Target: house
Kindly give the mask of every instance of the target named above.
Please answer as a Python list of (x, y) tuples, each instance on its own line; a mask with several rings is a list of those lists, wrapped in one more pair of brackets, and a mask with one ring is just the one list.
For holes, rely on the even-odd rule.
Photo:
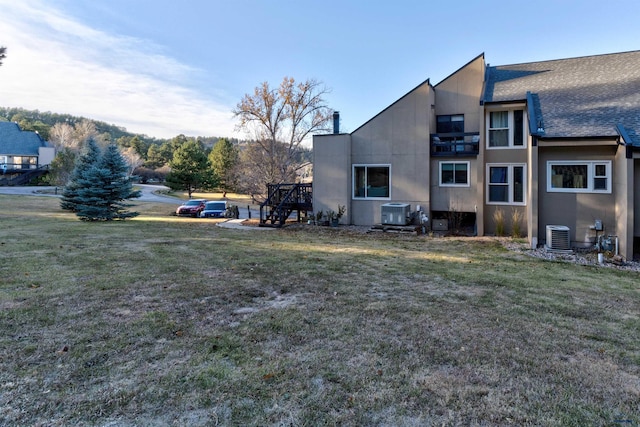
[(0, 180), (7, 181), (11, 178), (16, 178), (27, 174), (31, 175), (36, 171), (46, 168), (52, 161), (55, 155), (55, 148), (41, 138), (37, 132), (27, 131), (21, 130), (18, 124), (14, 122), (6, 122), (0, 121)]
[(412, 211), (422, 210), (428, 217), (432, 228), (471, 224), (479, 235), (493, 235), (502, 226), (507, 234), (517, 226), (533, 248), (543, 244), (553, 249), (593, 247), (599, 236), (613, 236), (618, 252), (629, 260), (640, 255), (640, 215), (633, 216), (640, 208), (640, 51), (490, 67), (482, 53), (434, 86), (427, 79), (351, 133), (316, 135), (313, 140), (314, 166), (313, 209), (336, 209), (336, 205), (346, 205), (347, 211), (341, 222), (359, 225), (381, 224), (384, 207), (410, 205)]

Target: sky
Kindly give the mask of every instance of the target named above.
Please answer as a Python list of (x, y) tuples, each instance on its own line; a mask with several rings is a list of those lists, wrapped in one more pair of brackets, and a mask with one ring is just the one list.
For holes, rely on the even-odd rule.
[(350, 133), (428, 78), (434, 85), (483, 52), (486, 62), (494, 66), (618, 52), (640, 50), (640, 3), (636, 0), (608, 1), (545, 0), (514, 2), (500, 0), (418, 1), (326, 0), (83, 0), (0, 0), (0, 46), (7, 47), (7, 56), (0, 67), (0, 107), (14, 107), (81, 116), (125, 127), (128, 131), (166, 139), (182, 134), (190, 136), (249, 137), (238, 130), (232, 111), (243, 97), (264, 81), (276, 87), (286, 75), (300, 81), (314, 79), (323, 83), (329, 92), (325, 96), (328, 106), (341, 113), (341, 131)]

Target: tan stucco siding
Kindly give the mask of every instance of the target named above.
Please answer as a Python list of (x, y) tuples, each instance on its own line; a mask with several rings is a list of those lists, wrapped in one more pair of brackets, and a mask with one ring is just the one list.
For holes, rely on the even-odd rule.
[[(478, 206), (477, 193), (476, 187), (477, 183), (477, 167), (478, 163), (476, 157), (466, 157), (462, 158), (432, 158), (431, 163), (431, 211), (475, 212)], [(469, 186), (465, 187), (457, 186), (440, 186), (440, 162), (469, 162)]]
[[(595, 243), (595, 231), (591, 228), (594, 224), (596, 219), (602, 219), (606, 234), (616, 234), (616, 211), (615, 158), (615, 146), (569, 147), (552, 147), (547, 146), (539, 148), (538, 176), (539, 206), (538, 215), (538, 239), (540, 243), (546, 241), (546, 225), (564, 225), (569, 227), (572, 244), (578, 246), (589, 246)], [(563, 193), (547, 191), (547, 162), (552, 160), (580, 161), (597, 161), (602, 160), (611, 161), (613, 170), (612, 175), (612, 193)]]
[[(431, 193), (431, 211), (475, 212), (479, 204), (477, 188), (478, 182), (478, 157), (433, 157), (431, 161), (430, 169)], [(483, 108), (480, 104), (480, 97), (482, 92), (485, 69), (484, 56), (479, 56), (435, 86), (435, 105), (434, 118), (439, 115), (464, 115), (464, 132), (480, 132), (483, 112)], [(440, 186), (439, 168), (440, 162), (469, 162), (469, 187), (456, 187)], [(436, 131), (434, 122), (433, 132)]]
[(322, 135), (313, 137), (314, 174), (313, 185), (313, 204), (314, 212), (332, 210), (337, 211), (338, 204), (346, 206), (347, 210), (340, 222), (350, 224), (351, 209), (349, 203), (351, 198), (350, 175), (351, 171), (350, 146), (350, 134), (341, 134), (339, 135)]
[(618, 145), (613, 168), (613, 190), (615, 197), (615, 231), (605, 234), (617, 234), (619, 251), (626, 258), (633, 259), (634, 208), (634, 182), (633, 159), (626, 159), (626, 150), (624, 146)]
[(513, 234), (513, 225), (514, 211), (520, 215), (520, 235), (526, 234), (529, 227), (529, 217), (530, 213), (526, 206), (505, 204), (487, 204), (487, 164), (524, 165), (527, 170), (525, 171), (526, 181), (525, 198), (528, 206), (527, 190), (530, 184), (528, 160), (529, 154), (527, 149), (523, 148), (517, 149), (493, 149), (489, 150), (485, 149), (483, 158), (484, 162), (479, 172), (483, 175), (483, 181), (478, 185), (482, 185), (481, 191), (482, 197), (482, 221), (483, 225), (482, 232), (484, 234), (491, 235), (496, 234), (496, 221), (494, 216), (497, 211), (501, 211), (504, 219), (504, 233), (509, 235)]
[(540, 173), (537, 140), (534, 142), (534, 137), (530, 136), (528, 138), (527, 163), (528, 167), (527, 174), (527, 194), (526, 198), (527, 202), (526, 210), (527, 228), (527, 239), (534, 250), (538, 245), (539, 237), (538, 239), (539, 231), (538, 225), (539, 223), (539, 184), (538, 177)]
[(507, 164), (522, 163), (527, 163), (528, 159), (528, 153), (526, 149), (495, 149), (485, 150), (484, 157), (484, 161), (487, 163), (503, 163)]
[(385, 203), (394, 202), (410, 203), (413, 211), (419, 204), (424, 210), (429, 210), (429, 156), (430, 112), (434, 97), (432, 88), (428, 83), (424, 83), (396, 102), (353, 133), (351, 137), (351, 163), (348, 170), (352, 174), (352, 165), (391, 165), (390, 198), (381, 200), (361, 200), (355, 199), (351, 201), (351, 222), (356, 225), (370, 225), (381, 221), (380, 206)]
[(435, 88), (435, 115), (464, 114), (465, 126), (465, 132), (478, 132), (480, 129), (480, 121), (482, 117), (482, 108), (479, 102), (482, 91), (485, 71), (485, 64), (484, 57), (480, 56), (438, 84)]

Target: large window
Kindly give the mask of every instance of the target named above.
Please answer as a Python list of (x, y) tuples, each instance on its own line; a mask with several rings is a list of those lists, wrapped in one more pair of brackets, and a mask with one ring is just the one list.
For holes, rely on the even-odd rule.
[(353, 165), (353, 198), (381, 198), (388, 199), (390, 196), (390, 165)]
[(440, 186), (469, 186), (469, 162), (439, 162), (439, 168)]
[(33, 156), (13, 156), (13, 168), (20, 169), (37, 169), (37, 157)]
[(549, 161), (547, 164), (547, 191), (552, 192), (596, 192), (611, 193), (611, 161)]
[(506, 111), (490, 111), (487, 118), (487, 124), (488, 134), (487, 141), (488, 148), (523, 148), (525, 139), (524, 113), (523, 110), (510, 110)]
[(438, 134), (447, 133), (464, 133), (464, 115), (438, 115), (437, 118), (436, 131)]
[(487, 164), (487, 204), (508, 204), (525, 205), (525, 190), (526, 186), (525, 165), (521, 164)]

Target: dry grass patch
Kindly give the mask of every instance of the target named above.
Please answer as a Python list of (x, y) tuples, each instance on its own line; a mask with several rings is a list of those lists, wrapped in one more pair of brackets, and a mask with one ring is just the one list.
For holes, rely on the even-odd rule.
[(640, 398), (640, 325), (638, 273), (539, 260), (508, 251), (495, 239), (445, 239), (416, 236), (368, 235), (349, 228), (290, 227), (266, 233), (221, 229), (210, 221), (170, 217), (165, 205), (139, 203), (140, 216), (130, 222), (84, 223), (61, 211), (53, 198), (0, 196), (0, 262), (0, 425), (592, 425), (637, 424)]

